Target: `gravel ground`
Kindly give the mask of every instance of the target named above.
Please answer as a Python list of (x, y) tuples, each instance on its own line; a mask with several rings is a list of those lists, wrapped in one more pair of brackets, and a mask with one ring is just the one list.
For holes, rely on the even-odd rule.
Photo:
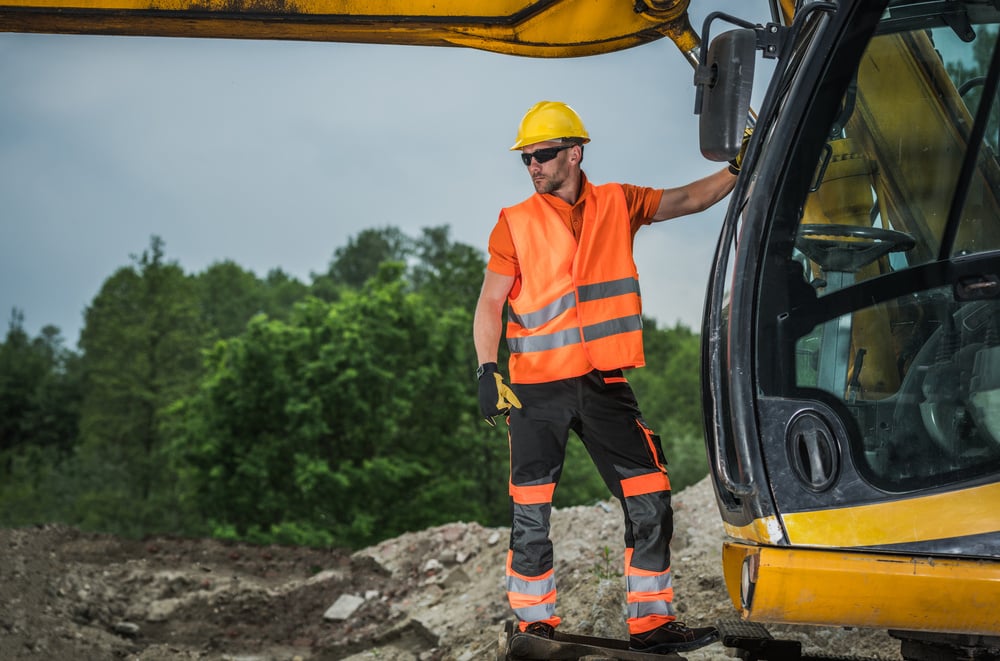
[[(0, 659), (180, 661), (290, 661), (294, 660), (467, 661), (496, 658), (497, 641), (510, 614), (502, 589), (508, 530), (459, 522), (401, 536), (357, 552), (238, 544), (209, 540), (164, 538), (125, 540), (54, 525), (0, 531)], [(625, 638), (621, 513), (616, 500), (554, 511), (553, 532), (564, 631)], [(675, 495), (675, 536), (672, 546), (676, 601), (682, 619), (692, 625), (735, 618), (721, 575), (722, 528), (708, 479)], [(883, 633), (800, 627), (771, 628), (775, 637), (800, 639), (807, 654), (899, 659), (898, 644)], [(713, 661), (732, 658), (723, 646), (716, 644), (683, 655), (691, 661)]]

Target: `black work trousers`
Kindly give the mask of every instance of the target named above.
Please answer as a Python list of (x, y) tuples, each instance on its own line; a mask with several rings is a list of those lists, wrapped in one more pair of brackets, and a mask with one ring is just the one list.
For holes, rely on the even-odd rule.
[(549, 524), (552, 495), (561, 476), (570, 429), (580, 437), (610, 492), (622, 502), (625, 522), (626, 576), (637, 576), (634, 592), (630, 586), (630, 602), (640, 598), (644, 605), (630, 609), (630, 630), (634, 621), (651, 617), (660, 622), (673, 619), (669, 545), (673, 530), (669, 483), (660, 440), (643, 421), (635, 396), (620, 370), (609, 372), (594, 371), (579, 377), (538, 384), (516, 384), (512, 386), (523, 407), (511, 410), (509, 422), (511, 468), (510, 483), (512, 525), (507, 574), (511, 605), (522, 622), (541, 621), (558, 624), (555, 614), (556, 592)]

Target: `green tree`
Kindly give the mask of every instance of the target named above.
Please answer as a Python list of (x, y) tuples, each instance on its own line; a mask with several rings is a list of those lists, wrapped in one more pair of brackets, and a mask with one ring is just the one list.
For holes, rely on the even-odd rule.
[(38, 337), (31, 339), (23, 329), (23, 313), (14, 309), (6, 338), (0, 344), (0, 525), (17, 525), (63, 519), (68, 499), (65, 486), (64, 471), (77, 437), (78, 410), (82, 392), (79, 378), (78, 355), (64, 348), (59, 330), (53, 326), (44, 327)]
[(72, 447), (76, 434), (76, 413), (80, 392), (77, 376), (77, 355), (64, 348), (59, 329), (50, 325), (43, 328), (37, 338), (31, 339), (23, 329), (23, 313), (16, 308), (12, 314), (6, 338), (0, 345), (0, 451), (31, 444), (58, 448), (65, 453)]
[[(88, 309), (78, 355), (64, 349), (57, 329), (48, 326), (37, 339), (27, 338), (20, 313), (15, 312), (0, 355), (0, 523), (58, 520), (129, 535), (163, 532), (210, 534), (270, 542), (360, 546), (409, 530), (458, 519), (501, 525), (508, 524), (508, 458), (504, 430), (487, 426), (478, 415), (471, 326), (485, 261), (476, 249), (450, 241), (448, 227), (436, 227), (411, 240), (396, 229), (367, 230), (337, 252), (329, 270), (309, 288), (277, 269), (262, 280), (233, 262), (219, 262), (193, 277), (165, 258), (163, 241), (153, 236), (149, 248), (107, 279)], [(675, 490), (705, 474), (698, 389), (698, 337), (682, 326), (663, 330), (646, 319), (647, 368), (629, 374), (649, 423), (663, 436)], [(556, 505), (567, 506), (607, 498), (607, 491), (580, 442), (572, 438)], [(308, 290), (328, 292), (328, 297), (304, 297)]]
[(265, 314), (270, 318), (284, 319), (289, 316), (295, 303), (309, 294), (309, 288), (280, 269), (272, 269), (263, 280), (230, 260), (214, 263), (195, 277), (200, 306), (201, 321), (213, 331), (216, 339), (233, 337), (243, 332), (248, 321), (257, 314)]
[(358, 235), (349, 239), (347, 245), (336, 249), (332, 260), (326, 273), (313, 276), (312, 294), (324, 300), (331, 301), (338, 299), (343, 288), (358, 290), (371, 278), (377, 274), (381, 265), (386, 262), (406, 262), (413, 251), (412, 240), (396, 227), (385, 227), (381, 228), (362, 230)]
[(360, 546), (407, 530), (461, 518), (481, 518), (492, 505), (483, 502), (476, 454), (470, 455), (470, 440), (484, 436), (477, 424), (468, 333), (471, 326), (471, 310), (449, 307), (408, 290), (401, 263), (388, 262), (360, 291), (345, 290), (339, 301), (328, 303), (312, 297), (299, 304), (288, 323), (256, 317), (244, 335), (218, 344), (208, 358), (208, 374), (199, 392), (181, 407), (186, 429), (174, 449), (194, 505), (216, 533), (254, 539), (279, 539)]
[(199, 316), (197, 285), (177, 264), (164, 260), (163, 241), (153, 236), (148, 250), (108, 278), (87, 310), (80, 342), (85, 393), (81, 411), (80, 429), (78, 521), (87, 528), (106, 529), (126, 535), (177, 529), (181, 515), (175, 508), (174, 480), (165, 462), (164, 413), (172, 402), (192, 392), (200, 377), (200, 353), (206, 329)]
[(264, 280), (264, 291), (263, 310), (269, 317), (279, 319), (287, 319), (291, 313), (295, 304), (309, 295), (310, 289), (309, 287), (277, 267), (269, 271)]
[(480, 251), (468, 245), (451, 241), (448, 225), (423, 229), (421, 237), (413, 242), (416, 261), (412, 268), (410, 277), (414, 288), (429, 297), (448, 301), (453, 305), (473, 310), (478, 299), (486, 263)]
[(230, 260), (214, 263), (195, 277), (197, 293), (200, 304), (200, 315), (207, 327), (215, 331), (219, 338), (232, 337), (242, 332), (250, 318), (264, 311), (265, 292), (263, 283), (250, 271), (244, 269)]

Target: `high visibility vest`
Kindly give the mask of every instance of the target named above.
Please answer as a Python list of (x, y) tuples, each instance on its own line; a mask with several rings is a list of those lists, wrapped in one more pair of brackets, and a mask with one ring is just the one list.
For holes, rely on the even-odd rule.
[(579, 376), (594, 369), (609, 370), (644, 366), (639, 280), (632, 253), (632, 236), (628, 209), (622, 187), (616, 183), (597, 186), (589, 185), (579, 244), (554, 208), (539, 194), (503, 211), (507, 220), (521, 273), (508, 298), (507, 340), (510, 351), (510, 376), (512, 383), (538, 383)]

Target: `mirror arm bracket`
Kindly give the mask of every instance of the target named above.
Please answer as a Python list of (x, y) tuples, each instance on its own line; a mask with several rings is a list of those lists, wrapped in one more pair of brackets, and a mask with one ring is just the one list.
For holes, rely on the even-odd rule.
[(757, 40), (757, 50), (762, 51), (762, 54), (765, 59), (779, 59), (783, 52), (783, 47), (787, 40), (787, 36), (791, 28), (782, 26), (776, 23), (769, 23), (764, 26), (758, 26), (754, 28)]

